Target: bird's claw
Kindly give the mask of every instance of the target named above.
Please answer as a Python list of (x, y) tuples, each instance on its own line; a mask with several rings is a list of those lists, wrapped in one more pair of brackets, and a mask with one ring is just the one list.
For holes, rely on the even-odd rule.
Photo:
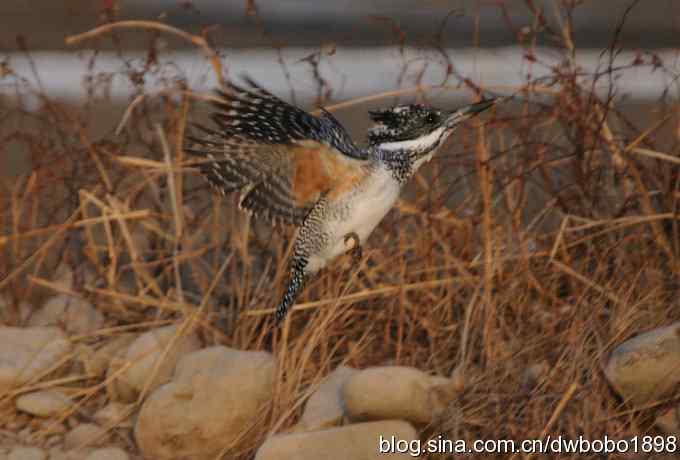
[(352, 258), (353, 264), (359, 264), (362, 259), (363, 255), (362, 247), (361, 245), (359, 236), (354, 231), (345, 235), (344, 239), (344, 243), (347, 244), (349, 240), (353, 240), (354, 244), (347, 252)]

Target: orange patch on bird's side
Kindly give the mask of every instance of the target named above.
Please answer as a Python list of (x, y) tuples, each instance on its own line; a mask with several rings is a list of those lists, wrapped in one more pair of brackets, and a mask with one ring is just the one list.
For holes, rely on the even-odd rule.
[(321, 194), (329, 189), (331, 185), (331, 181), (326, 171), (321, 159), (314, 149), (302, 148), (295, 151), (295, 168), (293, 180), (293, 191), (297, 205), (303, 206), (312, 201), (316, 201)]
[(293, 182), (293, 189), (296, 199), (296, 203), (301, 206), (317, 200), (322, 194), (327, 192), (330, 199), (337, 198), (350, 189), (361, 179), (361, 170), (360, 161), (345, 157), (339, 152), (332, 148), (312, 141), (309, 141), (294, 149), (295, 168)]

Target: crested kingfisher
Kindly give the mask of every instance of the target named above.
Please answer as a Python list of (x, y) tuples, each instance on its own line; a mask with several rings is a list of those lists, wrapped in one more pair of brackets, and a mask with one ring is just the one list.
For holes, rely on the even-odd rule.
[(368, 112), (375, 125), (368, 132), (368, 145), (364, 148), (357, 146), (337, 119), (323, 108), (318, 117), (283, 101), (245, 76), (243, 86), (227, 82), (225, 90), (218, 90), (212, 119), (214, 127), (195, 125), (194, 135), (187, 137), (185, 151), (206, 158), (197, 165), (211, 185), (222, 194), (240, 191), (239, 207), (253, 215), (295, 226), (297, 230), (285, 292), (276, 309), (276, 323), (281, 322), (308, 280), (339, 255), (349, 252), (356, 258), (361, 258), (361, 246), (396, 202), (403, 187), (422, 165), (430, 159), (461, 122), (491, 107), (498, 99), (489, 99), (451, 111), (442, 110), (419, 104), (402, 105)]

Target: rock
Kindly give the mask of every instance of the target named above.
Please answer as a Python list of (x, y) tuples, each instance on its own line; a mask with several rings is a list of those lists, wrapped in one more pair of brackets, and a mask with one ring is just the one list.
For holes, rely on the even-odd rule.
[(675, 323), (670, 326), (658, 328), (630, 339), (617, 347), (611, 354), (604, 372), (611, 385), (625, 401), (635, 405), (642, 405), (667, 397), (680, 382), (680, 327), (680, 323)]
[(69, 460), (67, 455), (63, 450), (62, 448), (58, 446), (53, 446), (55, 447), (50, 448), (48, 452), (48, 456), (49, 460)]
[(15, 447), (8, 455), (8, 460), (46, 460), (47, 456), (45, 452), (41, 449), (36, 447)]
[(129, 458), (128, 454), (123, 450), (119, 448), (114, 447), (105, 448), (97, 449), (93, 451), (87, 456), (85, 460), (128, 460)]
[(196, 458), (213, 458), (226, 446), (238, 439), (242, 432), (258, 420), (262, 409), (272, 399), (274, 375), (276, 364), (274, 359), (269, 353), (240, 351), (221, 346), (216, 346), (185, 355), (179, 362), (172, 382), (162, 386), (149, 396), (141, 408), (135, 428), (135, 435), (137, 443), (145, 457), (157, 459)]
[(106, 381), (107, 394), (112, 401), (132, 402), (136, 401), (138, 393), (136, 389), (128, 383), (128, 379), (121, 378), (124, 366), (128, 362), (126, 358), (129, 346), (134, 339), (126, 346), (122, 346), (116, 349), (113, 355), (109, 361), (109, 366), (107, 370)]
[(313, 431), (331, 427), (339, 424), (344, 416), (344, 411), (341, 392), (341, 388), (348, 379), (359, 371), (350, 367), (344, 366), (340, 366), (330, 373), (326, 378), (306, 402), (305, 409), (299, 422), (293, 431)]
[(184, 355), (200, 348), (200, 342), (195, 334), (189, 334), (177, 337), (179, 329), (175, 324), (144, 333), (134, 340), (129, 346), (123, 356), (114, 358), (111, 362), (108, 375), (112, 376), (122, 367), (129, 364), (128, 368), (111, 381), (111, 384), (118, 390), (113, 392), (124, 402), (133, 402), (146, 387), (150, 392), (169, 381), (178, 360)]
[(60, 326), (70, 334), (84, 334), (101, 328), (104, 323), (104, 318), (102, 314), (92, 306), (90, 302), (84, 299), (64, 294), (60, 294), (49, 299), (43, 306), (43, 307), (32, 315), (28, 322), (29, 326), (37, 327), (52, 326)]
[(415, 368), (396, 366), (370, 368), (356, 373), (343, 386), (342, 393), (346, 411), (351, 420), (372, 420), (401, 419), (416, 423), (428, 424), (438, 415), (443, 412), (456, 395), (453, 383), (448, 378), (431, 376)]
[(64, 452), (61, 447), (56, 447), (49, 450), (49, 460), (83, 460), (91, 453), (93, 449), (87, 449), (87, 448), (76, 450), (69, 450), (68, 452)]
[(0, 327), (0, 393), (15, 386), (19, 386), (39, 376), (50, 369), (71, 351), (72, 346), (63, 332), (59, 328), (51, 327), (24, 328)]
[(109, 435), (106, 430), (95, 424), (85, 423), (79, 425), (67, 433), (64, 438), (64, 447), (67, 449), (76, 449), (84, 447), (100, 446), (108, 441)]
[(131, 404), (132, 405), (123, 404), (115, 402), (111, 402), (106, 406), (98, 410), (93, 417), (94, 421), (103, 426), (123, 428), (131, 428), (132, 424), (131, 415), (134, 413), (135, 405)]
[(265, 369), (268, 375), (269, 370), (269, 366), (274, 364), (273, 356), (269, 353), (264, 351), (246, 351), (238, 350), (222, 346), (213, 346), (185, 356), (179, 361), (176, 367), (175, 373), (177, 380), (184, 381), (190, 380), (193, 376), (199, 374), (214, 375), (219, 376), (239, 370), (257, 371)]
[(45, 390), (26, 394), (19, 396), (16, 401), (16, 405), (17, 409), (35, 416), (44, 417), (51, 417), (66, 412), (73, 403), (71, 399), (66, 395), (58, 391), (52, 390)]
[(387, 449), (387, 442), (393, 439), (418, 442), (418, 435), (413, 426), (406, 422), (398, 420), (385, 420), (385, 421), (361, 423), (314, 432), (287, 434), (274, 436), (266, 440), (256, 453), (255, 460), (345, 460), (350, 459), (373, 460), (404, 459), (414, 459), (408, 452), (402, 453), (390, 453)]
[(95, 351), (90, 345), (82, 343), (76, 343), (74, 347), (74, 351), (75, 359), (76, 363), (81, 366), (78, 370), (79, 372), (92, 375), (93, 376), (101, 376), (93, 371), (92, 372), (94, 355)]
[(127, 333), (121, 334), (108, 341), (96, 350), (89, 349), (88, 351), (83, 350), (79, 357), (84, 367), (85, 371), (88, 375), (99, 376), (103, 376), (106, 372), (110, 365), (112, 360), (122, 351), (126, 351), (130, 344), (137, 338), (137, 334)]

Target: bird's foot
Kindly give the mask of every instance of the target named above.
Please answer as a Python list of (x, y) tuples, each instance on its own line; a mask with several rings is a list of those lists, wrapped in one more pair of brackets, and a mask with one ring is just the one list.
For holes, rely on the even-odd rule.
[(354, 231), (345, 235), (344, 239), (344, 243), (347, 244), (349, 240), (353, 240), (353, 246), (347, 252), (352, 258), (352, 262), (357, 266), (361, 261), (363, 256), (363, 252), (359, 237)]

